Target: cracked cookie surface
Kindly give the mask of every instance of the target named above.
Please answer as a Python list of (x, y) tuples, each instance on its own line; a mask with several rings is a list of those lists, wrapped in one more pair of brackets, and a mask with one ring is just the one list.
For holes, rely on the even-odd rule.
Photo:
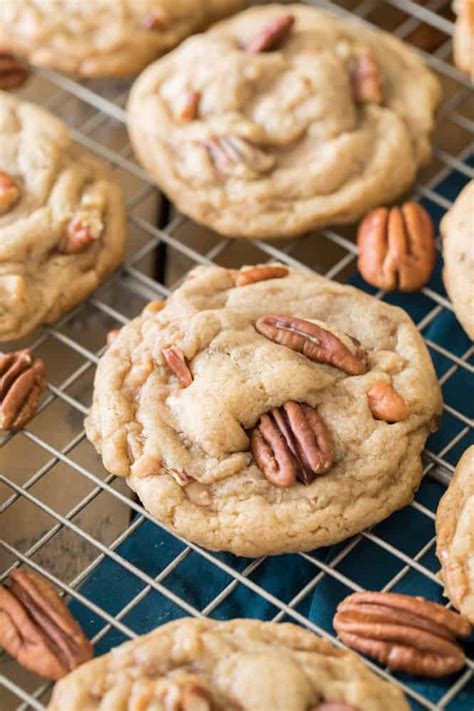
[(42, 323), (52, 323), (66, 311), (87, 297), (119, 263), (123, 254), (125, 239), (125, 214), (121, 189), (113, 180), (105, 164), (93, 157), (73, 141), (66, 126), (50, 114), (37, 106), (0, 92), (0, 255), (0, 342), (20, 338)]
[(457, 317), (464, 329), (472, 340), (474, 336), (474, 179), (462, 191), (451, 208), (442, 220), (440, 227), (443, 239), (443, 256), (444, 262), (443, 279)]
[[(409, 502), (420, 482), (422, 470), (420, 454), (441, 405), (440, 392), (428, 353), (413, 323), (405, 313), (351, 287), (339, 285), (312, 273), (284, 268), (264, 266), (237, 272), (218, 267), (194, 269), (159, 312), (148, 310), (123, 328), (98, 364), (91, 412), (85, 424), (88, 436), (100, 453), (108, 471), (126, 478), (151, 513), (177, 533), (208, 548), (252, 556), (308, 549), (337, 542), (363, 529)], [(321, 452), (318, 426), (309, 430), (298, 414), (286, 441), (289, 448), (302, 446), (304, 451), (278, 450), (276, 459), (287, 473), (289, 461), (297, 475), (307, 462), (307, 485), (288, 477), (283, 488), (270, 482), (252, 458), (251, 437), (262, 417), (275, 409), (278, 427), (286, 433), (285, 424), (278, 414), (289, 401), (301, 403), (321, 419), (330, 438), (333, 462), (322, 470), (310, 465), (307, 453)], [(257, 331), (255, 322), (265, 314), (293, 316), (305, 320), (311, 333), (317, 323), (339, 341), (341, 358), (322, 361), (318, 349), (302, 347), (300, 334), (291, 334), (290, 347)], [(367, 394), (383, 382), (403, 399), (409, 411), (392, 418), (394, 425), (373, 416)], [(363, 349), (367, 361), (357, 375), (349, 375), (347, 366)], [(172, 370), (162, 354), (172, 347), (179, 355)], [(269, 469), (276, 461), (267, 460)]]
[(133, 87), (129, 103), (129, 129), (135, 151), (148, 171), (184, 214), (230, 237), (292, 237), (323, 224), (354, 222), (372, 207), (388, 203), (406, 190), (413, 181), (419, 167), (431, 157), (430, 134), (440, 93), (439, 83), (412, 49), (388, 34), (337, 18), (332, 14), (301, 5), (269, 5), (252, 8), (214, 26), (208, 32), (192, 38), (145, 70)]
[(474, 445), (466, 450), (459, 461), (447, 491), (440, 501), (436, 515), (437, 555), (441, 565), (441, 578), (445, 586), (445, 592), (455, 607), (474, 625)]
[(174, 709), (208, 711), (316, 711), (327, 702), (338, 702), (350, 711), (408, 711), (409, 707), (401, 690), (377, 676), (354, 654), (340, 649), (293, 624), (280, 624), (241, 619), (223, 622), (210, 620), (184, 619), (164, 625), (147, 635), (117, 647), (110, 653), (82, 666), (57, 684), (48, 711), (118, 711), (127, 708), (149, 708), (164, 711)]
[(0, 5), (0, 47), (27, 58), (30, 63), (88, 77), (101, 76), (121, 76), (136, 73), (156, 58), (176, 45), (184, 38), (241, 7), (243, 0), (94, 0), (93, 4), (83, 0), (4, 0)]

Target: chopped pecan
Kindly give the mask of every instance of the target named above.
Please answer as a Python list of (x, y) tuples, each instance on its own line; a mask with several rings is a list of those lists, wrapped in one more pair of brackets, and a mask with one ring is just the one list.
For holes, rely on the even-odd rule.
[(295, 483), (297, 479), (307, 485), (311, 483), (316, 475), (324, 473), (332, 466), (334, 459), (334, 449), (331, 436), (325, 424), (315, 409), (306, 404), (302, 404), (290, 401), (281, 407), (264, 414), (251, 432), (251, 451), (256, 462), (268, 480), (276, 486), (287, 487)]
[(50, 583), (31, 571), (24, 569), (16, 569), (9, 575), (9, 588), (0, 586), (0, 645), (25, 668), (49, 679), (58, 679), (93, 656), (92, 648), (84, 633)]
[(176, 116), (177, 120), (183, 123), (191, 121), (196, 118), (197, 114), (198, 114), (201, 97), (201, 93), (197, 91), (189, 91), (184, 96), (181, 104), (178, 109)]
[(367, 394), (369, 407), (375, 419), (383, 420), (389, 423), (393, 423), (407, 419), (410, 414), (410, 410), (404, 398), (389, 384), (383, 381), (379, 381), (372, 386)]
[(272, 341), (303, 354), (309, 359), (331, 365), (350, 375), (359, 375), (367, 372), (367, 358), (365, 350), (354, 340), (354, 352), (330, 331), (312, 322), (295, 317), (289, 316), (265, 315), (258, 319), (255, 326), (257, 331)]
[(155, 300), (150, 302), (143, 308), (142, 314), (151, 314), (158, 313), (165, 307), (166, 303), (164, 300)]
[(214, 136), (202, 142), (207, 149), (213, 164), (218, 172), (224, 175), (238, 175), (242, 172), (242, 168), (246, 168), (256, 173), (264, 173), (272, 170), (275, 164), (275, 158), (269, 155), (246, 140), (238, 136)]
[(150, 30), (165, 30), (169, 28), (170, 24), (169, 18), (162, 12), (157, 10), (150, 13), (144, 17), (141, 24), (142, 24), (143, 29)]
[(5, 213), (10, 210), (20, 197), (20, 190), (10, 175), (4, 172), (0, 171), (0, 215)]
[(16, 431), (22, 427), (32, 418), (36, 411), (40, 395), (45, 386), (45, 368), (42, 360), (34, 357), (30, 349), (25, 349), (7, 354), (0, 354), (0, 430)]
[(12, 54), (4, 52), (0, 52), (0, 90), (8, 91), (18, 88), (24, 84), (29, 75), (28, 71)]
[(230, 270), (236, 286), (242, 287), (254, 283), (271, 279), (282, 278), (289, 274), (289, 269), (286, 267), (275, 265), (259, 265), (248, 269), (240, 270)]
[(440, 676), (452, 673), (462, 668), (465, 662), (463, 650), (456, 644), (456, 637), (468, 637), (471, 630), (469, 622), (460, 615), (440, 605), (421, 598), (393, 593), (364, 592), (350, 595), (339, 604), (334, 621), (334, 626), (341, 640), (358, 651), (373, 657), (390, 668), (424, 676)]
[(171, 369), (178, 379), (182, 388), (188, 387), (193, 381), (193, 377), (182, 351), (177, 346), (172, 346), (162, 350), (162, 355), (168, 367)]
[(66, 237), (62, 245), (61, 252), (66, 255), (73, 254), (77, 254), (84, 251), (95, 241), (99, 238), (103, 228), (103, 224), (100, 213), (96, 210), (80, 210), (72, 217), (67, 226)]
[(267, 24), (245, 47), (245, 53), (254, 54), (261, 52), (275, 49), (289, 33), (295, 21), (295, 17), (290, 14), (277, 16)]
[(359, 248), (358, 269), (368, 283), (380, 289), (389, 290), (413, 291), (422, 287), (429, 280), (435, 264), (436, 254), (433, 224), (429, 215), (418, 203), (408, 202), (399, 207), (379, 208), (370, 212), (361, 223), (358, 232), (358, 244)]
[(349, 69), (354, 97), (357, 102), (368, 103), (381, 103), (383, 98), (381, 78), (378, 65), (371, 52), (368, 51), (351, 58), (349, 64)]

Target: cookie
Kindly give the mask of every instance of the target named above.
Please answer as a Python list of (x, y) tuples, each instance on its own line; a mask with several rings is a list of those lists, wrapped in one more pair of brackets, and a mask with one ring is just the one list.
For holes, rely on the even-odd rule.
[(0, 92), (0, 255), (0, 341), (17, 339), (27, 334), (40, 324), (53, 322), (69, 309), (86, 298), (121, 261), (125, 239), (125, 213), (121, 189), (113, 180), (105, 164), (87, 153), (73, 141), (66, 126), (43, 109)]
[(456, 608), (474, 625), (474, 462), (474, 445), (466, 450), (459, 461), (447, 491), (442, 497), (436, 513), (437, 555), (441, 565), (440, 575), (445, 587), (445, 593)]
[(153, 60), (179, 43), (183, 38), (242, 7), (243, 0), (94, 0), (92, 9), (90, 3), (79, 0), (49, 0), (43, 3), (32, 0), (10, 0), (0, 3), (0, 49), (13, 51), (35, 65), (53, 68), (87, 77), (123, 76), (138, 72)]
[(243, 619), (228, 621), (201, 620), (186, 618), (163, 625), (149, 634), (123, 644), (108, 654), (83, 665), (56, 684), (48, 711), (95, 711), (106, 707), (108, 711), (119, 711), (133, 703), (133, 708), (152, 708), (161, 711), (180, 709), (184, 711), (227, 711), (231, 709), (279, 711), (338, 711), (410, 711), (401, 689), (377, 676), (354, 654), (338, 648), (298, 626)]
[(452, 4), (457, 15), (453, 38), (453, 49), (454, 61), (459, 69), (472, 75), (474, 74), (474, 0), (457, 0)]
[(355, 222), (371, 208), (393, 200), (411, 185), (419, 168), (431, 155), (430, 138), (434, 112), (440, 97), (440, 85), (413, 50), (392, 36), (303, 5), (276, 5), (255, 6), (186, 41), (175, 51), (148, 67), (135, 83), (128, 106), (130, 136), (138, 157), (158, 184), (184, 214), (229, 237), (289, 238), (325, 224)]
[(240, 271), (206, 267), (193, 270), (160, 311), (149, 309), (122, 329), (98, 364), (91, 412), (85, 424), (88, 437), (102, 455), (106, 469), (125, 478), (153, 516), (180, 535), (207, 548), (251, 556), (313, 549), (342, 540), (381, 520), (411, 500), (422, 476), (420, 453), (441, 407), (440, 392), (424, 342), (406, 313), (353, 288), (334, 283), (318, 275), (277, 265), (264, 265)]
[(440, 228), (443, 239), (443, 252), (444, 264), (443, 277), (446, 289), (452, 302), (457, 317), (464, 329), (472, 340), (474, 336), (474, 181), (471, 181), (462, 191), (451, 208), (442, 220)]

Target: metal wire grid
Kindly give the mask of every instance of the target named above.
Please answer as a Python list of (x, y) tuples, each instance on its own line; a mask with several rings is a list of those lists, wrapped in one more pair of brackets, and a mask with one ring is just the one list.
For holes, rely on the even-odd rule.
[[(134, 188), (126, 187), (130, 229), (137, 239), (122, 269), (86, 303), (71, 311), (52, 328), (45, 328), (30, 345), (38, 352), (47, 345), (59, 348), (74, 364), (67, 376), (49, 384), (35, 422), (18, 434), (3, 440), (5, 451), (19, 441), (19, 446), (42, 453), (43, 464), (20, 484), (1, 471), (0, 480), (6, 492), (0, 510), (3, 514), (20, 501), (30, 503), (32, 512), (44, 514), (54, 523), (32, 544), (23, 549), (6, 541), (0, 542), (10, 561), (0, 576), (3, 581), (14, 567), (24, 563), (53, 582), (62, 592), (99, 618), (103, 625), (91, 640), (98, 645), (112, 630), (132, 639), (138, 634), (125, 620), (153, 590), (183, 613), (198, 617), (213, 614), (240, 586), (271, 606), (272, 619), (294, 621), (335, 642), (332, 630), (315, 624), (301, 606), (325, 579), (339, 582), (349, 592), (363, 589), (355, 577), (344, 572), (344, 562), (367, 541), (397, 561), (398, 569), (380, 588), (389, 591), (415, 572), (438, 589), (440, 584), (428, 560), (434, 546), (434, 507), (419, 497), (408, 509), (431, 527), (425, 544), (413, 554), (381, 536), (377, 526), (344, 543), (330, 561), (316, 551), (295, 556), (313, 570), (306, 583), (286, 601), (254, 580), (266, 561), (262, 557), (239, 567), (231, 558), (216, 555), (183, 540), (180, 550), (157, 575), (151, 575), (123, 556), (121, 546), (149, 521), (160, 529), (147, 512), (118, 488), (115, 478), (100, 470), (100, 464), (84, 457), (85, 435), (82, 424), (68, 441), (36, 431), (34, 423), (59, 403), (65, 411), (82, 417), (87, 413), (93, 371), (103, 350), (103, 336), (109, 328), (126, 323), (148, 299), (164, 296), (179, 283), (187, 269), (196, 264), (235, 264), (276, 259), (292, 266), (314, 267), (314, 243), (306, 238), (279, 244), (255, 240), (243, 245), (212, 235), (177, 214), (161, 229), (142, 215), (139, 208), (157, 193), (146, 173), (135, 162), (123, 128), (128, 85), (120, 83), (77, 82), (53, 71), (37, 71), (42, 86), (41, 102), (59, 113), (67, 113), (68, 103), (74, 100), (74, 117), (79, 103), (87, 117), (72, 130), (77, 140), (110, 162)], [(451, 204), (436, 188), (453, 170), (469, 179), (474, 173), (466, 161), (472, 147), (467, 137), (473, 126), (465, 103), (469, 96), (469, 81), (449, 63), (453, 25), (439, 12), (446, 8), (447, 0), (431, 0), (420, 5), (409, 0), (319, 2), (313, 4), (386, 27), (387, 17), (395, 35), (405, 39), (424, 24), (447, 35), (433, 53), (422, 52), (427, 62), (450, 86), (440, 112), (441, 120), (449, 122), (452, 132), (462, 136), (453, 150), (438, 144), (435, 151), (435, 168), (414, 186), (414, 195), (445, 211)], [(106, 561), (113, 561), (125, 575), (130, 574), (143, 587), (114, 615), (81, 591), (81, 585)], [(192, 554), (227, 576), (228, 582), (201, 608), (165, 585)], [(436, 699), (412, 681), (371, 664), (378, 673), (401, 686), (415, 709), (459, 709), (463, 692), (473, 683), (474, 661), (469, 659), (464, 670), (438, 691)], [(52, 572), (38, 556), (60, 532), (67, 532), (96, 551), (90, 562), (67, 583)], [(445, 402), (445, 415), (456, 422), (456, 430), (437, 452), (428, 450), (424, 454), (425, 473), (435, 480), (447, 483), (459, 448), (465, 447), (473, 424), (461, 408)], [(354, 272), (356, 251), (351, 229), (320, 230), (318, 260), (325, 251), (331, 256), (315, 266), (329, 277), (343, 281)], [(103, 495), (111, 496), (130, 511), (130, 524), (113, 541), (104, 541), (79, 524), (81, 515)], [(42, 499), (36, 487), (59, 465), (88, 482), (88, 493), (63, 514)], [(32, 678), (22, 682), (0, 670), (0, 681), (12, 709), (45, 709), (51, 685)], [(472, 374), (472, 345), (459, 353), (449, 350), (427, 337), (429, 349), (446, 363), (440, 382), (445, 385), (460, 372)], [(436, 290), (427, 287), (422, 291), (429, 305), (416, 325), (422, 333), (444, 312), (453, 311), (450, 302)], [(156, 250), (165, 245), (168, 251), (169, 271), (166, 285), (152, 278)], [(93, 311), (100, 326), (97, 336), (85, 335), (82, 326)], [(103, 139), (102, 130), (119, 132), (124, 142), (118, 151)], [(387, 298), (383, 292), (376, 293), (377, 298)]]

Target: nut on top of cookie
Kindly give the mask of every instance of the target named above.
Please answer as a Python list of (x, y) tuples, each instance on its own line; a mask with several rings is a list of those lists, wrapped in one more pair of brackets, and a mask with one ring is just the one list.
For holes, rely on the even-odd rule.
[(369, 209), (391, 202), (411, 185), (419, 167), (431, 157), (430, 135), (440, 94), (439, 83), (412, 48), (388, 34), (307, 6), (272, 4), (250, 8), (185, 41), (180, 47), (146, 69), (133, 87), (129, 103), (129, 129), (135, 152), (155, 180), (185, 214), (229, 237), (289, 238), (321, 225), (356, 221)]
[(426, 347), (407, 314), (351, 287), (338, 284), (312, 273), (275, 264), (252, 266), (239, 271), (205, 266), (193, 270), (161, 309), (148, 309), (120, 331), (98, 364), (91, 412), (86, 422), (87, 435), (102, 455), (106, 469), (125, 478), (152, 514), (181, 535), (207, 547), (248, 555), (309, 549), (341, 540), (384, 518), (411, 500), (422, 476), (420, 453), (441, 409), (440, 391)]

